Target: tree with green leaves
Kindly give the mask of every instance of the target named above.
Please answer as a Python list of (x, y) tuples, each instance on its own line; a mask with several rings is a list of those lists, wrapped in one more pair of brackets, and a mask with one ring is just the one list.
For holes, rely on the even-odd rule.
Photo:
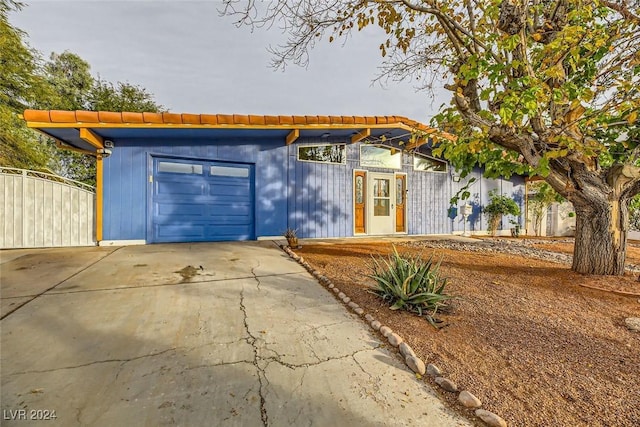
[[(132, 84), (117, 82), (116, 84), (91, 76), (91, 66), (79, 56), (71, 52), (66, 51), (61, 54), (51, 53), (49, 61), (45, 64), (43, 73), (54, 94), (48, 102), (39, 108), (71, 110), (155, 112), (163, 108), (155, 102), (152, 95), (143, 88)], [(55, 154), (53, 161), (56, 172), (66, 177), (95, 186), (95, 158), (72, 151), (64, 150), (58, 150)]]
[(528, 211), (532, 218), (534, 233), (537, 236), (541, 236), (542, 220), (549, 207), (554, 203), (562, 203), (565, 199), (554, 190), (545, 181), (540, 181), (529, 184), (529, 191), (533, 192), (533, 195), (528, 197)]
[(491, 236), (495, 236), (504, 215), (509, 215), (516, 217), (520, 215), (520, 208), (516, 202), (509, 196), (500, 194), (497, 190), (493, 190), (489, 192), (490, 201), (483, 209), (483, 213), (487, 214), (488, 226), (488, 230)]
[(100, 111), (116, 111), (139, 112), (157, 112), (161, 111), (165, 108), (157, 103), (152, 96), (145, 88), (125, 82), (118, 82), (114, 84), (101, 79), (97, 79), (92, 88), (89, 98), (89, 106), (91, 110)]
[(452, 92), (451, 105), (436, 116), (433, 124), (456, 135), (456, 141), (433, 139), (434, 153), (442, 155), (461, 171), (468, 172), (475, 165), (483, 165), (487, 176), (509, 176), (514, 173), (542, 176), (553, 189), (573, 203), (576, 213), (576, 233), (573, 270), (588, 274), (622, 275), (624, 271), (629, 202), (640, 190), (640, 129), (638, 123), (640, 76), (640, 1), (633, 0), (333, 0), (329, 2), (309, 0), (281, 0), (258, 6), (255, 0), (240, 4), (232, 0), (225, 0), (224, 14), (237, 16), (239, 25), (278, 25), (289, 34), (288, 41), (274, 50), (274, 65), (281, 66), (291, 61), (303, 65), (308, 61), (309, 49), (326, 36), (329, 42), (369, 26), (378, 26), (384, 30), (380, 45), (386, 76), (419, 79), (427, 86), (440, 84)]
[(95, 158), (68, 150), (58, 150), (52, 140), (28, 128), (20, 116), (26, 108), (76, 110), (141, 111), (156, 112), (163, 109), (144, 88), (128, 83), (112, 83), (92, 77), (89, 64), (77, 55), (67, 51), (60, 54), (52, 53), (48, 61), (44, 62), (39, 52), (29, 47), (25, 40), (26, 34), (8, 23), (8, 13), (12, 10), (20, 10), (23, 4), (9, 0), (0, 0), (0, 150), (0, 166), (48, 171), (95, 186)]
[(23, 110), (28, 107), (37, 106), (39, 102), (51, 99), (54, 95), (46, 80), (41, 73), (38, 54), (24, 42), (24, 33), (10, 25), (8, 21), (8, 12), (18, 6), (14, 2), (2, 0), (0, 4), (0, 77), (0, 134), (0, 165), (41, 170), (48, 170), (52, 151), (45, 147), (41, 147), (35, 133), (27, 129), (20, 117)]

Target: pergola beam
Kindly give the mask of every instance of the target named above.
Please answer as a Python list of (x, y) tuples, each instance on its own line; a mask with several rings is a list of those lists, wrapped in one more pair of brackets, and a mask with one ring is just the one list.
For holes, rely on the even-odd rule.
[(287, 135), (286, 140), (286, 145), (289, 145), (296, 141), (299, 138), (300, 134), (300, 130), (298, 129), (294, 129)]
[(371, 134), (371, 130), (370, 128), (366, 128), (351, 137), (351, 143), (356, 143), (370, 136)]
[(79, 137), (97, 149), (104, 149), (104, 142), (102, 137), (96, 134), (87, 128), (80, 128)]

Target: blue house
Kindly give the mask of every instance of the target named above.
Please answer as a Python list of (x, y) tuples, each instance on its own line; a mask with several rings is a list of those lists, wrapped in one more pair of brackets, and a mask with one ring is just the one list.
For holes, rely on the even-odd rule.
[[(192, 114), (28, 110), (23, 113), (28, 125), (55, 139), (60, 147), (97, 157), (96, 216), (96, 239), (101, 245), (281, 238), (285, 228), (297, 229), (299, 237), (310, 238), (392, 235), (420, 235), (462, 233), (462, 217), (450, 209), (450, 198), (465, 184), (446, 162), (433, 156), (429, 147), (429, 136), (437, 130), (404, 117), (314, 116), (200, 115)], [(488, 180), (478, 170), (473, 173), (478, 180), (470, 187), (474, 209), (468, 227), (478, 233), (488, 228), (480, 212), (492, 189), (511, 196), (523, 206), (524, 178)], [(510, 227), (505, 219), (504, 229)]]

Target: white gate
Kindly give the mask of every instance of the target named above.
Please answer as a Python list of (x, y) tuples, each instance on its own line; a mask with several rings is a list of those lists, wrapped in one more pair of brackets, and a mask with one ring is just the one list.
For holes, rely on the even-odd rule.
[(94, 227), (95, 221), (95, 195), (93, 187), (80, 182), (45, 173), (20, 169), (0, 167), (0, 219), (2, 227), (0, 231), (0, 248), (58, 247), (63, 246), (88, 246), (95, 245)]

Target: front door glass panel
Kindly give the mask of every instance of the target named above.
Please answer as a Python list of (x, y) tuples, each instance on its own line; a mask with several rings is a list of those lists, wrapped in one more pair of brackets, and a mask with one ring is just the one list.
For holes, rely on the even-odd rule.
[(390, 180), (386, 179), (376, 178), (374, 181), (374, 216), (390, 216)]

